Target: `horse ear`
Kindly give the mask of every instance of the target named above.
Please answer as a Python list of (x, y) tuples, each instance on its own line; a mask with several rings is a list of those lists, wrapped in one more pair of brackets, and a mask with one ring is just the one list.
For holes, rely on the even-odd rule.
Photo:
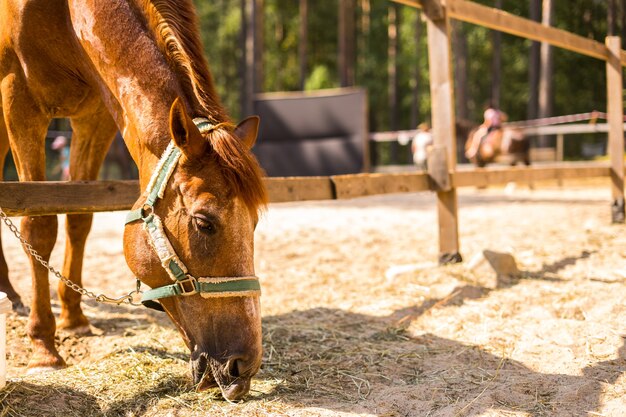
[(196, 126), (186, 112), (185, 107), (180, 98), (176, 98), (171, 107), (170, 112), (170, 133), (172, 138), (175, 143), (183, 152), (190, 159), (202, 156), (206, 149), (207, 144)]
[(257, 138), (260, 119), (258, 116), (250, 116), (239, 123), (235, 129), (235, 133), (238, 138), (242, 140), (247, 148), (251, 149), (255, 143)]

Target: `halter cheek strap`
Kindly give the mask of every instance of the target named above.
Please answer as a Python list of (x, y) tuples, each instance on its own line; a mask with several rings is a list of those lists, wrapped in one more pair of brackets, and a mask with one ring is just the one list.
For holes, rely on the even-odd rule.
[[(260, 296), (260, 286), (258, 277), (254, 276), (230, 277), (208, 277), (196, 278), (189, 273), (187, 268), (178, 256), (167, 237), (160, 217), (154, 213), (154, 206), (158, 200), (162, 198), (167, 184), (181, 156), (181, 150), (175, 146), (174, 142), (170, 142), (155, 169), (146, 189), (146, 200), (141, 208), (130, 211), (127, 215), (125, 225), (140, 220), (144, 222), (143, 227), (149, 237), (149, 241), (160, 260), (162, 266), (175, 283), (151, 289), (142, 293), (141, 302), (147, 307), (163, 311), (163, 307), (156, 300), (169, 297), (199, 294), (204, 298), (219, 297), (248, 296)], [(211, 130), (216, 127), (204, 118), (195, 118), (194, 122), (202, 134)]]

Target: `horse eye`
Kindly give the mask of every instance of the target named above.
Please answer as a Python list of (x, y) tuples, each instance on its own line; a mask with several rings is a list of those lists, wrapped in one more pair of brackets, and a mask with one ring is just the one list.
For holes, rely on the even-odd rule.
[(217, 228), (215, 222), (208, 218), (204, 216), (194, 216), (193, 221), (196, 228), (200, 231), (207, 234), (213, 234), (217, 232)]

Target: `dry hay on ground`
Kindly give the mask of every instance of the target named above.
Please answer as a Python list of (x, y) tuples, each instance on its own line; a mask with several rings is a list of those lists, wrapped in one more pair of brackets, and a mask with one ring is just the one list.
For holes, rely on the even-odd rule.
[[(9, 385), (0, 394), (0, 416), (207, 416), (336, 416), (622, 416), (626, 407), (625, 286), (626, 228), (610, 225), (608, 184), (597, 187), (555, 188), (506, 194), (501, 190), (463, 190), (460, 195), (462, 252), (467, 258), (484, 249), (509, 250), (516, 256), (523, 277), (492, 283), (458, 265), (438, 268), (433, 263), (437, 255), (435, 200), (430, 194), (384, 196), (348, 201), (273, 205), (258, 227), (256, 247), (257, 271), (263, 282), (264, 365), (245, 404), (229, 404), (219, 399), (218, 392), (194, 393), (187, 364), (188, 354), (172, 325), (160, 314), (142, 309), (116, 308), (85, 302), (85, 310), (95, 329), (92, 337), (59, 336), (60, 351), (72, 366), (56, 373), (22, 377), (29, 352), (23, 317), (9, 316)], [(85, 280), (89, 287), (117, 295), (133, 285), (121, 252), (122, 213), (97, 214), (85, 264)], [(11, 262), (11, 276), (26, 297), (29, 289), (25, 256), (5, 230), (4, 246)], [(417, 264), (416, 268), (397, 275), (384, 274), (391, 265)], [(61, 265), (63, 244), (61, 235), (51, 263)]]

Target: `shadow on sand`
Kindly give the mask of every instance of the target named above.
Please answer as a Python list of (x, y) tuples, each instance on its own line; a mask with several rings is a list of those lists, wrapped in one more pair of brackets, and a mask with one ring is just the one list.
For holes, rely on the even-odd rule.
[[(268, 375), (286, 380), (285, 385), (272, 394), (286, 400), (293, 397), (310, 406), (387, 416), (478, 416), (490, 410), (527, 413), (532, 416), (587, 416), (599, 408), (603, 390), (626, 372), (626, 348), (623, 343), (617, 359), (596, 363), (584, 368), (581, 376), (535, 372), (519, 362), (491, 353), (478, 346), (445, 339), (432, 334), (410, 336), (397, 322), (406, 322), (407, 313), (413, 318), (429, 310), (429, 305), (399, 310), (386, 317), (377, 317), (324, 308), (291, 313), (266, 319), (266, 349), (271, 350), (260, 378)], [(459, 292), (457, 303), (477, 295), (475, 288), (469, 287)]]

